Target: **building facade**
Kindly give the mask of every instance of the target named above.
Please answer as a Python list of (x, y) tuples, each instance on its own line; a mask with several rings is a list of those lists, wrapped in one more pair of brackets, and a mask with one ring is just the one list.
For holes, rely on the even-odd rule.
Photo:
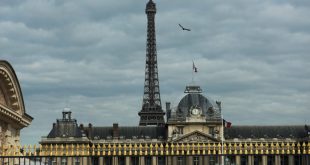
[(33, 118), (26, 113), (25, 110), (22, 92), (20, 86), (18, 79), (12, 66), (6, 61), (0, 60), (0, 146), (20, 145), (20, 130), (23, 128), (28, 126), (31, 122)]

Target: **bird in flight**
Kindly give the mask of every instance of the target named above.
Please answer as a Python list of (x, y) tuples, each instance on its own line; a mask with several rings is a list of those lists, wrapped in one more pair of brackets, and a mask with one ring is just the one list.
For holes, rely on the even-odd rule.
[(190, 29), (186, 28), (184, 28), (180, 23), (179, 26), (183, 29), (181, 30), (192, 31)]

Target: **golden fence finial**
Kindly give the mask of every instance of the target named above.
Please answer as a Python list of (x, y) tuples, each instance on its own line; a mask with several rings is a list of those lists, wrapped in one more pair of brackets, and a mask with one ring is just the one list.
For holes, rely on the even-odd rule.
[(150, 143), (150, 148), (149, 146), (150, 150), (150, 154), (152, 157), (153, 153), (153, 145), (154, 144)]
[(264, 144), (261, 142), (259, 146), (260, 148), (260, 154), (264, 154)]
[(171, 155), (174, 155), (174, 144), (172, 142), (170, 148), (171, 146)]
[(308, 153), (310, 156), (310, 142), (308, 140), (308, 145), (307, 143), (308, 149)]
[(76, 147), (76, 156), (80, 156), (81, 155), (80, 148), (81, 148), (80, 144), (77, 144)]
[(97, 147), (97, 156), (100, 156), (101, 155), (101, 151), (103, 151), (103, 146), (105, 145), (102, 145), (98, 144)]
[(204, 142), (202, 145), (202, 154), (205, 155), (206, 153), (206, 146)]
[(164, 155), (164, 147), (162, 143), (160, 145), (160, 155)]
[(274, 154), (274, 143), (272, 142), (270, 146), (271, 150), (271, 154)]
[(145, 143), (144, 148), (144, 155), (147, 156), (148, 154), (148, 145), (149, 144)]
[(96, 153), (95, 152), (96, 147), (95, 149), (95, 144), (92, 144), (91, 148), (92, 148), (91, 156), (92, 155), (93, 157)]
[(134, 155), (138, 155), (137, 149), (138, 149), (136, 142), (134, 145)]
[(129, 144), (129, 154), (131, 157), (132, 153), (132, 144)]
[(301, 154), (300, 147), (301, 146), (299, 142), (297, 144), (297, 154)]
[(190, 155), (190, 146), (188, 142), (186, 146), (187, 153), (185, 154)]
[(185, 147), (183, 143), (181, 145), (181, 155), (184, 155), (184, 150), (185, 150), (184, 146)]
[(200, 147), (201, 149), (200, 143), (197, 143), (197, 155), (200, 155)]
[(69, 146), (70, 150), (71, 148), (70, 156), (74, 156), (74, 145), (72, 143), (70, 148)]
[(251, 141), (249, 145), (250, 154), (253, 154), (253, 143)]
[(169, 155), (169, 146), (167, 142), (165, 145), (165, 152), (166, 150), (165, 154), (168, 155)]
[(235, 155), (238, 154), (237, 148), (237, 144), (238, 143), (234, 142), (233, 147), (234, 152), (233, 152)]
[(211, 155), (211, 147), (210, 143), (207, 143), (207, 149), (206, 147), (207, 151), (207, 154), (210, 155)]
[(216, 144), (214, 142), (212, 146), (213, 151), (213, 155), (216, 155)]
[(177, 143), (175, 149), (176, 147), (176, 155), (177, 155), (181, 154), (179, 152), (180, 148), (179, 143)]
[(155, 147), (155, 155), (158, 155), (158, 144), (156, 142)]
[(108, 156), (112, 155), (111, 154), (111, 146), (109, 142), (108, 146), (107, 150), (108, 148)]
[(62, 156), (63, 156), (64, 147), (62, 143), (59, 148), (60, 148), (60, 150), (59, 155)]
[(285, 147), (285, 146), (283, 142), (281, 144), (281, 154), (285, 154), (285, 149), (284, 151)]
[(116, 155), (116, 144), (114, 143), (112, 147), (113, 149), (113, 155)]
[(143, 153), (143, 148), (141, 142), (139, 145), (139, 155), (141, 155), (142, 157)]
[(106, 154), (106, 145), (104, 144), (101, 146), (100, 147), (102, 150), (102, 156), (105, 156)]
[(307, 154), (306, 147), (306, 145), (304, 141), (302, 145), (303, 149), (303, 154)]
[(295, 143), (292, 143), (291, 147), (292, 149), (292, 154), (295, 154)]
[(195, 143), (192, 143), (192, 148), (191, 146), (192, 150), (192, 155), (195, 155)]
[(226, 143), (224, 143), (223, 146), (223, 152), (222, 150), (223, 154), (226, 154), (227, 152), (226, 153), (227, 147)]
[(127, 145), (128, 144), (124, 143), (123, 148), (123, 155), (126, 156), (127, 156)]

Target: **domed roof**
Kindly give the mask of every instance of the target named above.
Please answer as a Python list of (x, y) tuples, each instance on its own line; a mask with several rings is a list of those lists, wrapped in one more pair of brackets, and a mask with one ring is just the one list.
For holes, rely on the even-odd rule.
[(189, 115), (191, 109), (194, 108), (199, 108), (202, 110), (202, 114), (206, 116), (208, 118), (220, 118), (220, 102), (215, 102), (212, 100), (202, 95), (202, 91), (199, 86), (195, 86), (191, 85), (193, 86), (187, 86), (185, 90), (185, 93), (187, 93), (181, 100), (178, 105), (176, 111), (177, 116), (181, 116), (185, 117)]

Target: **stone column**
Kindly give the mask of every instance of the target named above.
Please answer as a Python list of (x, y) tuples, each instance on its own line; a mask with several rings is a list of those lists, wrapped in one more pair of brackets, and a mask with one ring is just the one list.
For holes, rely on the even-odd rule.
[(140, 156), (139, 159), (139, 165), (145, 165), (145, 157), (144, 156)]
[(254, 156), (252, 155), (248, 155), (248, 165), (254, 165)]
[(131, 157), (127, 156), (125, 158), (125, 165), (130, 165), (130, 158)]
[(202, 164), (205, 165), (209, 165), (209, 156), (203, 156), (203, 159)]
[(280, 155), (275, 155), (275, 165), (281, 165), (281, 162)]
[(288, 155), (288, 165), (294, 165), (294, 155)]
[(193, 165), (193, 156), (187, 156), (186, 159), (186, 165)]
[(267, 158), (268, 160), (267, 155), (262, 155), (262, 165), (267, 165), (268, 161)]
[(156, 156), (152, 156), (152, 165), (157, 165), (158, 163), (158, 159), (157, 161), (158, 157)]
[(101, 165), (104, 165), (104, 160), (102, 156), (101, 155), (98, 159), (99, 163), (97, 164)]
[(117, 156), (113, 156), (112, 159), (112, 165), (118, 165), (118, 157)]
[(169, 165), (177, 165), (177, 156), (173, 156), (169, 158), (172, 160), (171, 164), (166, 164)]
[(241, 165), (241, 159), (240, 155), (236, 155), (235, 157), (235, 161), (236, 165)]

